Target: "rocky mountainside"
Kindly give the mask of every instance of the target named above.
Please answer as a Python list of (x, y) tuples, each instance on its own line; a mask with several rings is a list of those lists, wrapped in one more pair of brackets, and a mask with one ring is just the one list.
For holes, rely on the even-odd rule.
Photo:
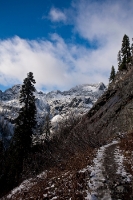
[[(88, 132), (93, 133), (97, 135), (97, 137), (102, 138), (102, 137), (106, 140), (105, 138), (109, 138), (117, 135), (118, 137), (122, 132), (126, 132), (132, 130), (133, 124), (133, 120), (132, 122), (133, 116), (133, 68), (131, 68), (131, 69), (120, 72), (117, 73), (115, 79), (109, 86), (107, 91), (100, 97), (96, 103), (88, 113), (84, 116), (83, 121), (79, 124), (80, 128), (84, 130), (85, 124), (86, 124)], [(84, 127), (82, 127), (82, 123), (83, 125)]]
[[(36, 91), (35, 93), (37, 112), (37, 114), (38, 128), (41, 123), (45, 121), (46, 114), (50, 114), (50, 117), (53, 124), (57, 121), (62, 119), (67, 116), (72, 112), (73, 112), (77, 115), (82, 115), (86, 113), (87, 113), (97, 100), (103, 93), (106, 89), (106, 86), (102, 83), (98, 83), (100, 84), (86, 84), (77, 86), (72, 88), (68, 91), (61, 92), (60, 90), (50, 92), (46, 94), (45, 93)], [(19, 108), (20, 108), (19, 99), (19, 92), (21, 88), (21, 85), (16, 85), (9, 89), (8, 89), (4, 92), (0, 91), (0, 120), (1, 136), (2, 138), (3, 134), (6, 139), (10, 139), (12, 136), (14, 128), (14, 119), (17, 117)]]

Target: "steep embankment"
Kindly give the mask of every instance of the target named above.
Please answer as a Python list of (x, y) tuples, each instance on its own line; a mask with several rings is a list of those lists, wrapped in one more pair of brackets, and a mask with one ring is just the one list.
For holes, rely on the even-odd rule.
[(98, 144), (106, 142), (110, 137), (117, 136), (121, 133), (126, 132), (132, 128), (133, 123), (132, 119), (133, 113), (133, 68), (128, 71), (124, 72), (118, 72), (114, 81), (110, 84), (108, 89), (98, 100), (91, 110), (84, 116), (82, 121), (81, 122), (75, 129), (79, 129), (79, 131), (89, 135), (90, 141), (90, 143), (94, 144), (96, 140)]

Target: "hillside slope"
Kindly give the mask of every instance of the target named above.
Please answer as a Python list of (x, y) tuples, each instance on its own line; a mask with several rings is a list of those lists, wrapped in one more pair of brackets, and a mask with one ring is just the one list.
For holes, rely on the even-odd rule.
[(100, 147), (95, 153), (90, 148), (88, 151), (84, 151), (84, 154), (78, 154), (77, 157), (75, 156), (67, 162), (67, 167), (63, 170), (59, 169), (55, 167), (50, 170), (46, 170), (34, 178), (26, 180), (13, 190), (7, 195), (0, 199), (3, 200), (7, 200), (5, 199), (14, 200), (24, 199), (43, 200), (54, 199), (61, 200), (59, 199), (70, 200), (68, 199), (77, 200), (84, 200), (82, 199), (91, 200), (103, 200), (101, 199), (110, 200), (115, 200), (119, 199), (126, 200), (132, 200), (133, 197), (132, 192), (132, 188), (133, 174), (129, 173), (124, 165), (124, 162), (126, 158), (120, 150), (119, 144), (122, 143), (119, 141), (114, 141), (106, 145)]
[(108, 90), (100, 97), (96, 103), (92, 108), (83, 118), (83, 119), (77, 128), (79, 128), (83, 130), (88, 132), (88, 133), (96, 135), (97, 138), (105, 140), (108, 138), (121, 135), (121, 133), (126, 132), (132, 130), (133, 122), (132, 120), (133, 116), (133, 68), (129, 69), (131, 70), (120, 72), (118, 72), (115, 79), (109, 86)]

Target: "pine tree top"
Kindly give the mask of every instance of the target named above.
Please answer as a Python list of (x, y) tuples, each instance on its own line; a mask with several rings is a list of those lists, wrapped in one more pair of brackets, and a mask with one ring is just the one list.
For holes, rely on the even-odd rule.
[(110, 82), (114, 80), (115, 76), (116, 75), (114, 66), (112, 66), (110, 76), (109, 80)]

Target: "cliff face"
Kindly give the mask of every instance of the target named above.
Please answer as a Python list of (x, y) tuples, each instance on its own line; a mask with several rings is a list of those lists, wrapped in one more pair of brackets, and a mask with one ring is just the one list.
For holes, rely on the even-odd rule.
[(122, 132), (126, 132), (132, 129), (133, 123), (133, 68), (132, 68), (127, 71), (122, 72), (118, 72), (115, 79), (112, 83), (110, 83), (108, 90), (101, 96), (92, 108), (83, 118), (82, 122), (78, 126), (87, 134), (92, 135), (94, 134), (97, 138), (98, 140), (105, 141), (109, 138), (112, 137), (120, 135)]

